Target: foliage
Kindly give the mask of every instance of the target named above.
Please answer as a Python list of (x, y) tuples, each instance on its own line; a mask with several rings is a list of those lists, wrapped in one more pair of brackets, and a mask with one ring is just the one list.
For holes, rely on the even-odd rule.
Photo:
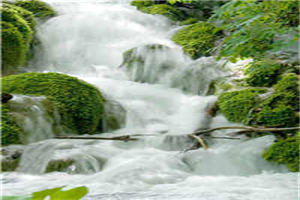
[(279, 77), (279, 76), (283, 70), (283, 66), (280, 64), (270, 60), (263, 60), (261, 61), (256, 61), (249, 64), (246, 68), (245, 73), (245, 74), (249, 76), (246, 78), (246, 82), (251, 86), (257, 87), (258, 86), (265, 87), (269, 87), (271, 86), (278, 81)]
[(165, 16), (169, 18), (170, 20), (177, 21), (183, 20), (185, 16), (183, 12), (180, 10), (176, 8), (166, 4), (157, 4), (149, 7), (145, 7), (140, 10), (142, 11), (149, 14), (157, 14)]
[(6, 104), (2, 104), (1, 107), (1, 144), (3, 145), (16, 144), (20, 144), (21, 142), (22, 131), (21, 130), (16, 123), (14, 117), (10, 114), (8, 105)]
[(19, 0), (14, 4), (16, 5), (34, 13), (35, 17), (42, 19), (47, 19), (56, 15), (56, 13), (51, 7), (51, 6), (44, 2), (37, 0)]
[(13, 75), (2, 78), (2, 91), (8, 93), (29, 95), (38, 96), (46, 96), (50, 101), (54, 102), (61, 116), (63, 125), (80, 134), (90, 134), (95, 132), (98, 125), (102, 119), (104, 99), (99, 91), (93, 86), (74, 77), (57, 73), (33, 73), (26, 73), (17, 75)]
[(278, 163), (279, 164), (283, 164), (287, 165), (288, 169), (293, 172), (298, 172), (300, 171), (299, 166), (299, 147), (300, 143), (299, 140), (300, 140), (299, 136), (295, 136), (285, 139), (281, 140), (275, 143), (269, 148), (264, 152), (263, 157), (265, 160)]
[(69, 190), (65, 190), (63, 191), (61, 190), (65, 187), (61, 187), (50, 189), (45, 190), (33, 193), (32, 196), (32, 200), (43, 200), (47, 197), (49, 196), (50, 197), (49, 200), (79, 200), (83, 197), (88, 193), (88, 188), (84, 186), (80, 186), (82, 187), (77, 187)]
[(195, 59), (200, 57), (201, 56), (206, 56), (210, 55), (210, 51), (209, 51), (213, 46), (214, 48), (214, 43), (217, 35), (216, 31), (218, 30), (211, 24), (206, 22), (198, 22), (200, 23), (193, 24), (181, 29), (173, 35), (172, 40), (176, 43), (182, 46), (184, 52), (191, 56), (191, 57)]
[[(210, 20), (218, 23), (224, 31), (231, 33), (223, 42), (221, 49), (219, 53), (219, 57), (229, 57), (231, 61), (235, 61), (239, 57), (243, 58), (252, 57), (260, 58), (266, 56), (268, 53), (278, 51), (284, 50), (289, 46), (298, 40), (295, 26), (297, 26), (299, 12), (297, 0), (285, 1), (280, 1), (272, 0), (268, 1), (244, 0), (239, 0), (235, 1), (230, 1), (217, 10)], [(287, 35), (293, 35), (293, 37)]]
[(249, 112), (255, 105), (259, 103), (259, 94), (265, 93), (266, 91), (265, 89), (255, 88), (248, 88), (250, 89), (246, 89), (237, 91), (229, 92), (225, 92), (220, 95), (218, 99), (218, 103), (220, 110), (225, 117), (229, 120), (233, 122), (242, 122), (246, 119), (249, 114)]
[(54, 188), (52, 189), (48, 189), (36, 192), (34, 192), (30, 197), (29, 195), (23, 196), (5, 196), (0, 199), (7, 200), (46, 200), (44, 199), (51, 200), (79, 200), (83, 198), (88, 192), (88, 188), (84, 186), (82, 186), (74, 188), (67, 190), (61, 190), (64, 189), (64, 185), (63, 187)]

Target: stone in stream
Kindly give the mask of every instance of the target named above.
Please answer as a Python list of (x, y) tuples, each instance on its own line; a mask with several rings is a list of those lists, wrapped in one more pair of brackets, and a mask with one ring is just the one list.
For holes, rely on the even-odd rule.
[(18, 166), (22, 155), (24, 150), (24, 146), (20, 145), (9, 145), (11, 146), (3, 147), (2, 147), (0, 151), (1, 153), (1, 171), (3, 172), (10, 171), (14, 171), (16, 170)]
[(1, 101), (2, 103), (6, 103), (13, 98), (13, 95), (6, 93), (2, 93), (1, 96)]

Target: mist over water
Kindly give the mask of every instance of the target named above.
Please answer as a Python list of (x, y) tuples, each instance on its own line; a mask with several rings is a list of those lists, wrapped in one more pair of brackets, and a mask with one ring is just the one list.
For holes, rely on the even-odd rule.
[[(102, 134), (101, 136), (112, 136), (128, 134), (161, 134), (160, 137), (148, 136), (133, 142), (82, 140), (64, 140), (50, 139), (27, 145), (24, 151), (20, 165), (16, 172), (3, 174), (2, 181), (4, 195), (28, 194), (35, 191), (66, 185), (70, 187), (85, 185), (91, 191), (85, 199), (93, 199), (156, 200), (161, 199), (182, 200), (251, 200), (255, 199), (292, 200), (297, 198), (297, 173), (289, 173), (285, 167), (266, 162), (260, 157), (265, 149), (274, 142), (275, 136), (266, 136), (249, 140), (243, 136), (238, 140), (208, 140), (209, 150), (200, 149), (184, 152), (194, 145), (194, 141), (182, 135), (199, 129), (233, 125), (220, 115), (213, 118), (207, 114), (207, 109), (218, 100), (216, 96), (202, 96), (207, 89), (209, 82), (230, 72), (234, 65), (224, 66), (222, 61), (217, 62), (213, 57), (203, 58), (193, 61), (183, 55), (182, 50), (169, 39), (179, 27), (162, 16), (156, 16), (141, 13), (124, 1), (52, 1), (48, 1), (60, 14), (39, 26), (37, 35), (43, 45), (36, 50), (36, 56), (32, 61), (28, 69), (32, 71), (52, 71), (66, 73), (93, 84), (107, 96), (122, 105), (126, 111), (126, 121), (123, 129)], [(142, 50), (138, 53), (147, 59), (144, 66), (136, 66), (144, 69), (144, 73), (133, 73), (120, 66), (123, 61), (122, 52), (135, 47), (141, 47), (148, 44), (160, 44), (168, 46), (172, 51), (164, 51), (157, 54), (150, 54)], [(51, 160), (72, 160), (73, 164), (64, 172), (45, 173), (47, 165)], [(172, 67), (162, 73), (160, 66), (166, 63)], [(215, 135), (226, 135), (225, 131), (218, 131)]]

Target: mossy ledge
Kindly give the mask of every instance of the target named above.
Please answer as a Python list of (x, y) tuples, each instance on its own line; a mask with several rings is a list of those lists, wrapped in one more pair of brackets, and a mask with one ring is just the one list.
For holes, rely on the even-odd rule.
[(4, 1), (2, 4), (0, 9), (2, 18), (1, 17), (2, 35), (2, 47), (1, 51), (2, 55), (2, 75), (7, 75), (14, 74), (20, 72), (22, 67), (24, 67), (30, 58), (32, 48), (34, 43), (34, 39), (36, 24), (36, 19), (43, 21), (47, 19), (56, 15), (55, 11), (46, 3), (36, 0), (28, 0), (22, 1)]
[(190, 56), (194, 59), (196, 59), (202, 56), (207, 56), (211, 55), (211, 50), (214, 46), (215, 42), (217, 38), (217, 28), (213, 25), (211, 23), (205, 22), (200, 22), (188, 26), (183, 28), (178, 31), (173, 35), (172, 40), (176, 43), (182, 46), (184, 52)]
[(254, 106), (255, 105), (259, 103), (259, 94), (265, 93), (267, 89), (255, 88), (248, 88), (250, 89), (238, 90), (240, 91), (225, 92), (220, 95), (218, 99), (218, 104), (222, 113), (227, 119), (233, 122), (243, 122), (247, 117), (248, 116), (250, 111)]
[(98, 126), (102, 119), (104, 110), (104, 103), (105, 101), (100, 92), (93, 86), (79, 79), (64, 74), (54, 73), (38, 73), (30, 72), (32, 73), (27, 73), (16, 75), (7, 76), (2, 78), (2, 90), (7, 93), (14, 94), (19, 94), (35, 96), (46, 96), (57, 108), (61, 116), (61, 124), (70, 129), (75, 133), (80, 134), (92, 134), (96, 131)]
[(298, 172), (300, 171), (299, 152), (300, 139), (299, 135), (297, 136), (296, 136), (285, 139), (280, 140), (271, 145), (263, 154), (263, 158), (268, 161), (280, 164), (285, 164), (290, 171), (293, 172)]

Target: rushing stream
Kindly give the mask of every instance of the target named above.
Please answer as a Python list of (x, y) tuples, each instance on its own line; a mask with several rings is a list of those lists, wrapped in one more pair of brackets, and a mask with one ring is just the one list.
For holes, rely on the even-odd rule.
[[(276, 166), (261, 159), (262, 152), (275, 141), (273, 135), (252, 139), (242, 137), (238, 140), (221, 140), (211, 139), (207, 150), (201, 149), (184, 152), (194, 144), (192, 140), (182, 135), (199, 129), (231, 125), (221, 114), (213, 118), (207, 114), (207, 110), (216, 100), (216, 96), (199, 96), (207, 90), (209, 81), (226, 74), (228, 70), (239, 65), (227, 65), (210, 57), (193, 61), (183, 55), (181, 49), (170, 40), (171, 35), (179, 28), (162, 16), (143, 14), (125, 2), (111, 1), (53, 1), (47, 0), (60, 14), (39, 26), (38, 36), (42, 43), (29, 67), (30, 71), (52, 71), (66, 73), (86, 81), (97, 87), (108, 97), (121, 104), (126, 111), (126, 122), (123, 128), (114, 132), (101, 134), (101, 136), (113, 136), (125, 134), (161, 134), (161, 137), (151, 136), (144, 137), (140, 140), (131, 142), (83, 140), (65, 140), (49, 139), (26, 145), (20, 164), (16, 172), (3, 173), (1, 178), (3, 195), (18, 195), (27, 194), (44, 189), (65, 185), (72, 187), (84, 185), (88, 187), (90, 192), (84, 199), (123, 200), (159, 200), (163, 199), (178, 200), (269, 200), (297, 200), (297, 173), (291, 173), (283, 166)], [(144, 66), (144, 74), (129, 72), (121, 65), (123, 61), (122, 53), (131, 48), (140, 47), (148, 44), (163, 44), (172, 49), (158, 54), (149, 54), (141, 48), (138, 53), (148, 58)], [(33, 129), (36, 136), (37, 131), (46, 132), (46, 138), (51, 137), (51, 122), (46, 123), (41, 108), (34, 115), (40, 127), (25, 124), (27, 129)], [(64, 172), (44, 173), (50, 160), (69, 160), (73, 160), (73, 164)], [(163, 74), (160, 67), (169, 62), (171, 67)], [(227, 132), (218, 131), (215, 135), (223, 135)], [(22, 101), (23, 96), (11, 101)]]

